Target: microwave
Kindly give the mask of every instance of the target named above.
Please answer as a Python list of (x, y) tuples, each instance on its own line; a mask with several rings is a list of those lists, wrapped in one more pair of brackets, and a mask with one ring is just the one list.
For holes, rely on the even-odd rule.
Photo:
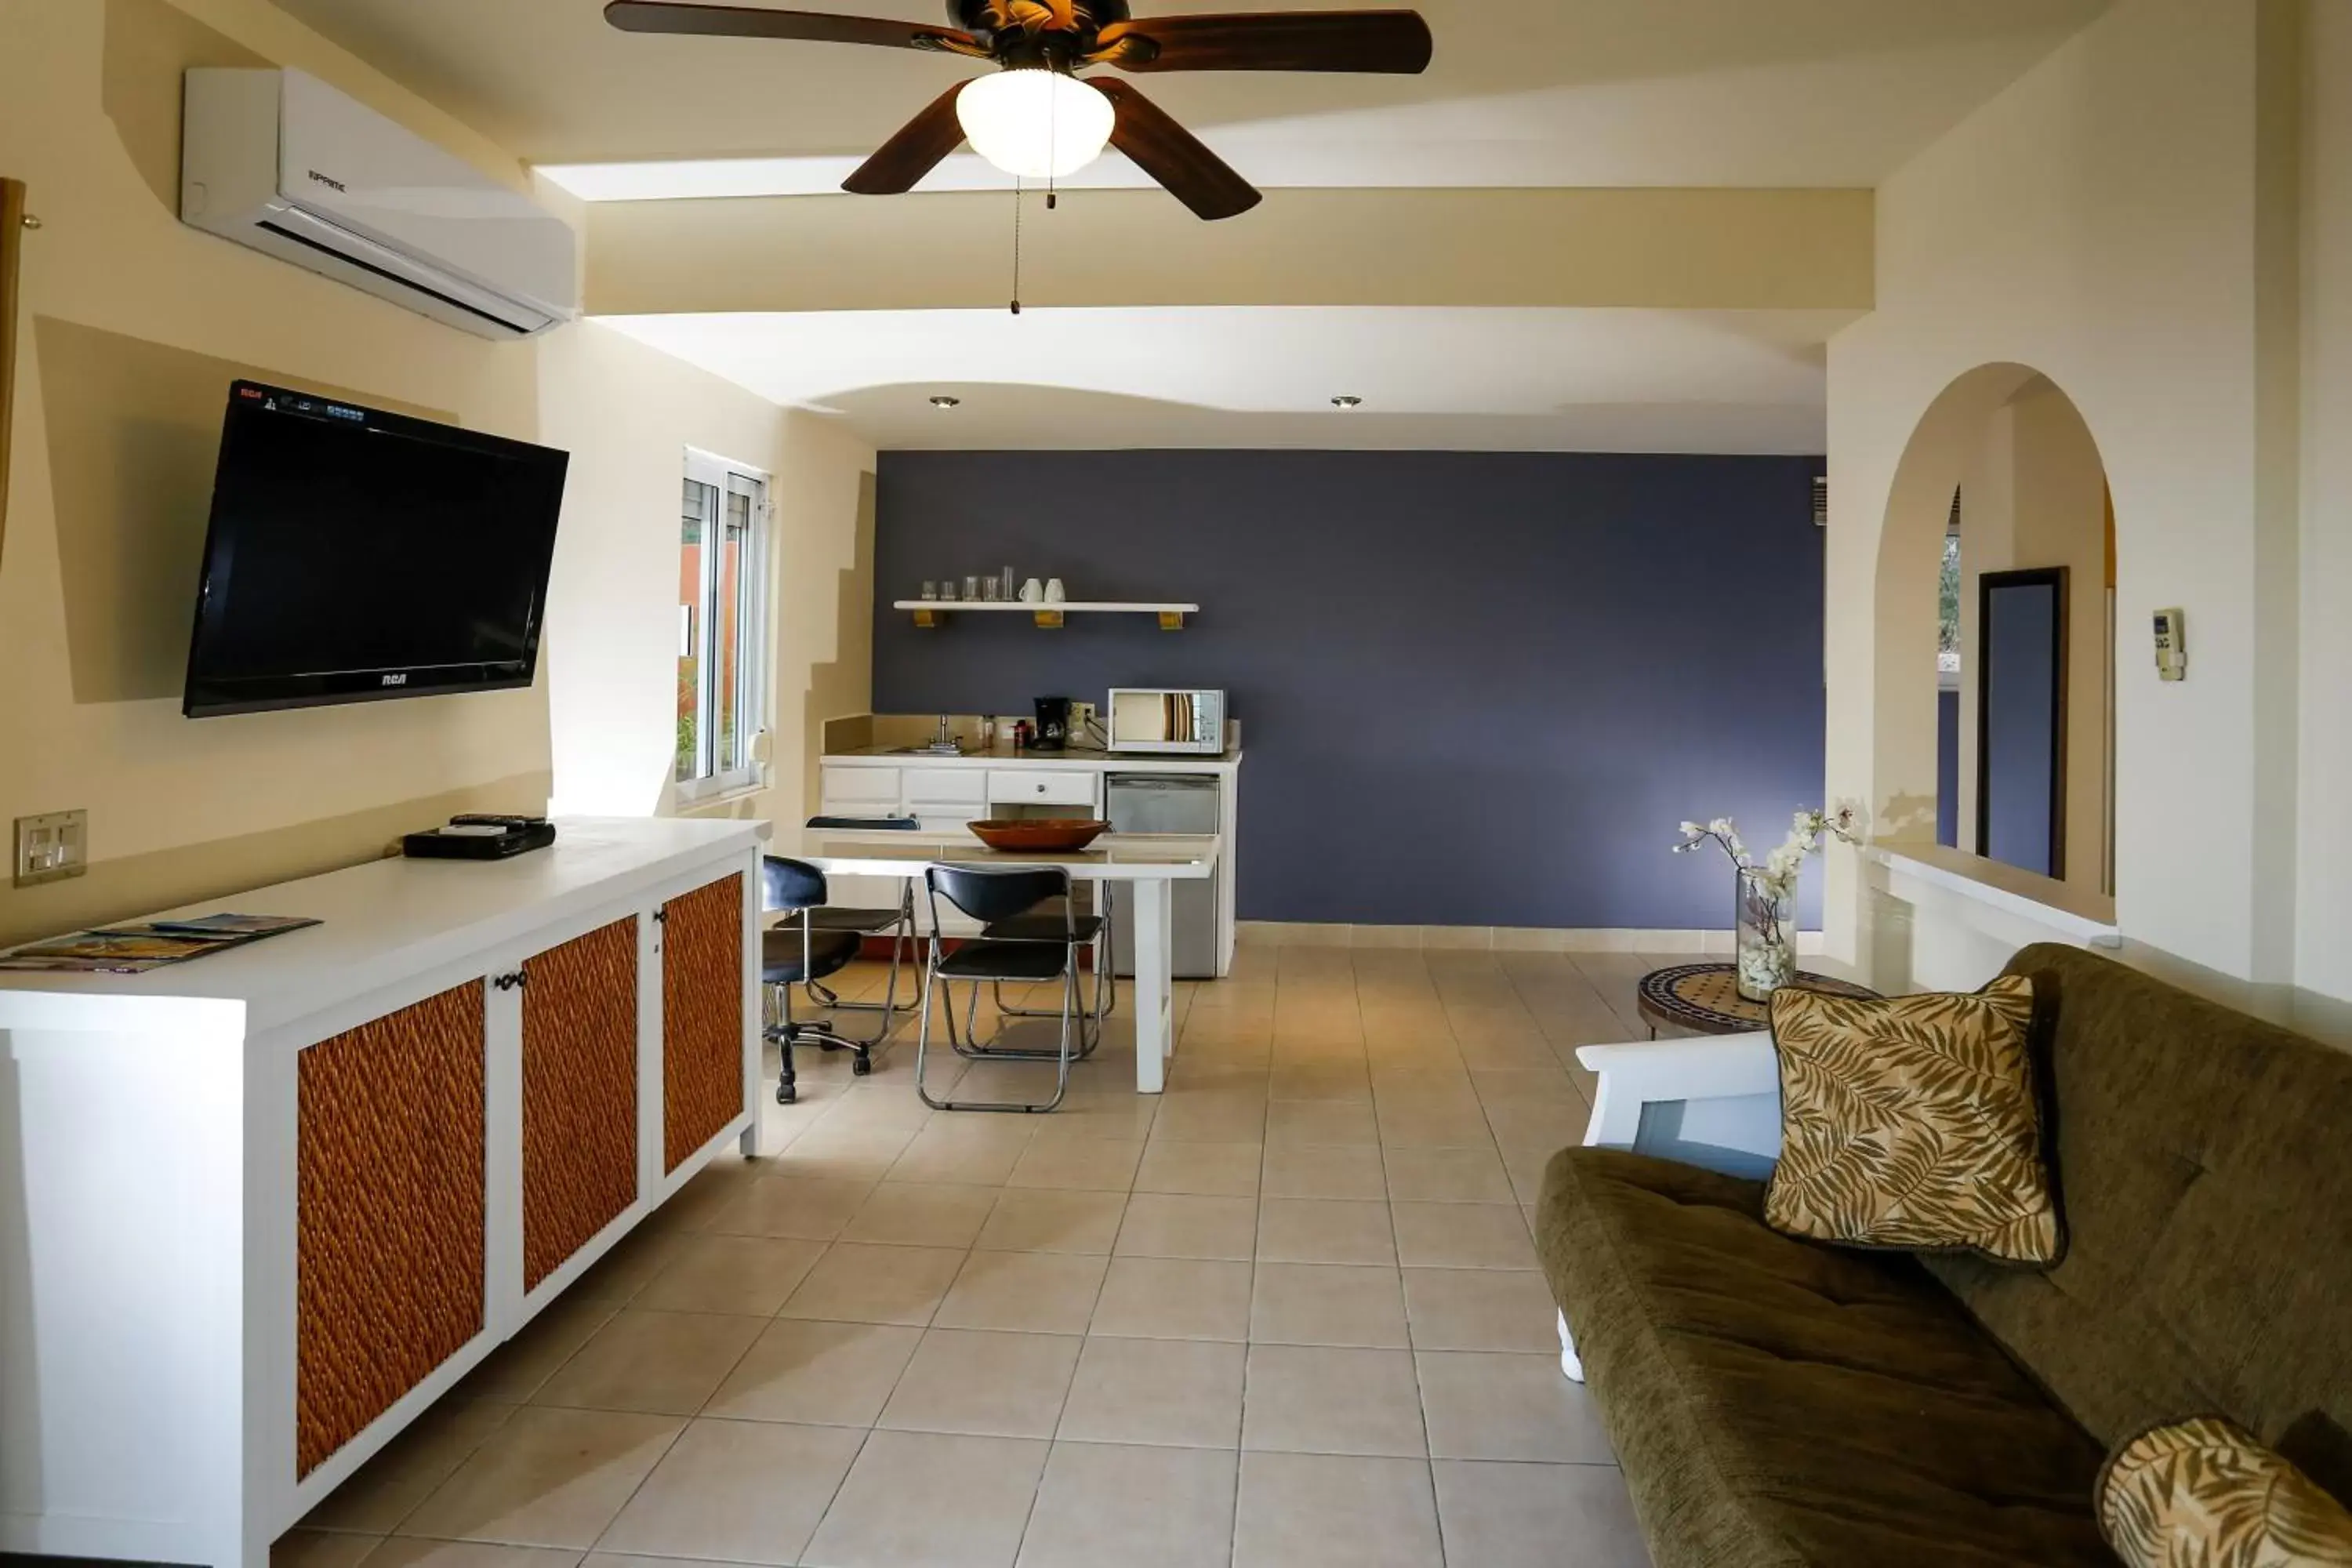
[(1221, 690), (1145, 689), (1114, 689), (1108, 692), (1106, 724), (1106, 748), (1114, 752), (1218, 755), (1224, 751), (1225, 693)]

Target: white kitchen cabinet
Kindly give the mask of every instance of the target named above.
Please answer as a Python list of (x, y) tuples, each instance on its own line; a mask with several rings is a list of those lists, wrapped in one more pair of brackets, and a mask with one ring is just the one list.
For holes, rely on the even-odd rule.
[(1099, 775), (1088, 771), (993, 770), (987, 774), (987, 800), (991, 805), (1065, 805), (1081, 807), (1090, 813), (1097, 809)]

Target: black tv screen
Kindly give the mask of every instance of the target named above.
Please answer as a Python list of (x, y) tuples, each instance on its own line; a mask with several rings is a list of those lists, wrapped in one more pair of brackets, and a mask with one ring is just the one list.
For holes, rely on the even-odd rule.
[(232, 385), (219, 455), (183, 709), (192, 717), (529, 686), (532, 683), (568, 457), (564, 452), (246, 381)]

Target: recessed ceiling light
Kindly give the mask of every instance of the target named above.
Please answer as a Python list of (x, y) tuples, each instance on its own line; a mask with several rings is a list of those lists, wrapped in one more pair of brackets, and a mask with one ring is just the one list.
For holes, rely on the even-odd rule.
[(1342, 411), (1353, 411), (1362, 405), (1363, 399), (1360, 396), (1349, 395), (1342, 395), (1331, 398), (1330, 402), (1334, 407)]
[(936, 395), (928, 399), (933, 407), (944, 411), (960, 407), (961, 400), (956, 396), (946, 395)]

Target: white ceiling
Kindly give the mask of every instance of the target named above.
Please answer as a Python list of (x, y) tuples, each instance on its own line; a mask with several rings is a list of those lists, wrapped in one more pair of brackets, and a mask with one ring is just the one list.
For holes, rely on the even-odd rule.
[[(1871, 186), (2106, 5), (2107, 0), (1419, 0), (1436, 37), (1435, 64), (1420, 78), (1213, 73), (1151, 76), (1145, 88), (1253, 177), (1270, 183)], [(602, 23), (599, 0), (277, 0), (290, 13), (535, 163), (751, 156), (862, 157), (950, 82), (975, 68), (948, 57), (843, 46), (623, 35)], [(802, 5), (936, 22), (946, 9), (935, 0), (800, 0)], [(1301, 0), (1143, 0), (1144, 14), (1295, 8)]]
[[(1823, 342), (1852, 316), (1843, 312), (1346, 308), (1216, 308), (1213, 309), (899, 311), (607, 318), (604, 323), (779, 402), (832, 413), (881, 448), (1194, 447), (1811, 453), (1825, 449)], [(1328, 401), (1342, 393), (1364, 398), (1361, 409), (1341, 414)], [(961, 397), (961, 406), (944, 414), (929, 404), (939, 393)]]

